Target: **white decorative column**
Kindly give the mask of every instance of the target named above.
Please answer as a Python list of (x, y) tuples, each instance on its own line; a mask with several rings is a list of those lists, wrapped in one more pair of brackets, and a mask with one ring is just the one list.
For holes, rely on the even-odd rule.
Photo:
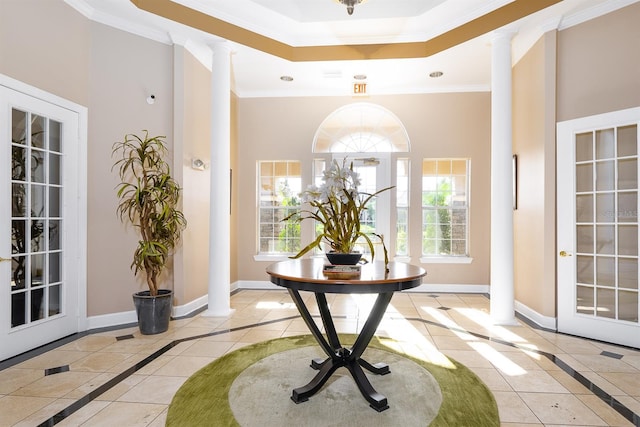
[(514, 255), (512, 161), (512, 84), (511, 41), (513, 32), (496, 32), (492, 40), (491, 139), (491, 251), (490, 316), (494, 324), (515, 324), (514, 293)]
[(228, 317), (232, 312), (230, 305), (230, 152), (231, 81), (230, 44), (224, 40), (210, 45), (212, 50), (211, 95), (211, 121), (210, 206), (208, 308), (202, 315), (217, 317)]

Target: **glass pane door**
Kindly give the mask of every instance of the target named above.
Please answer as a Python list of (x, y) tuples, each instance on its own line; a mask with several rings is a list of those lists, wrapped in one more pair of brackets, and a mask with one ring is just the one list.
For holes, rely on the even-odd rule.
[(86, 112), (82, 107), (15, 81), (5, 82), (0, 76), (0, 361), (79, 331), (86, 320), (86, 198), (83, 186), (86, 182), (86, 160), (80, 138), (81, 128)]
[[(364, 153), (360, 154), (348, 154), (348, 161), (352, 161), (354, 169), (359, 175), (361, 182), (359, 188), (360, 193), (372, 194), (391, 185), (389, 159), (389, 155), (385, 153)], [(390, 192), (386, 191), (368, 201), (367, 208), (363, 213), (361, 219), (361, 230), (366, 233), (375, 233), (384, 237), (386, 246), (389, 247), (390, 225)], [(375, 246), (375, 260), (384, 260), (382, 246), (377, 238), (373, 237), (372, 241)], [(366, 255), (370, 252), (367, 243), (362, 239), (356, 249)]]
[(63, 290), (61, 260), (63, 255), (60, 243), (63, 225), (61, 207), (62, 188), (61, 181), (62, 155), (61, 150), (61, 123), (49, 118), (14, 108), (11, 113), (12, 124), (11, 137), (11, 289), (11, 327), (15, 328), (60, 314), (61, 294)]
[(639, 261), (638, 182), (638, 125), (640, 121), (640, 108), (633, 108), (559, 123), (557, 139), (557, 284), (558, 330), (566, 333), (634, 347), (640, 347)]
[(576, 157), (575, 171), (576, 193), (576, 298), (575, 305), (577, 313), (592, 316), (638, 323), (638, 155), (636, 147), (637, 125), (597, 130), (577, 134), (575, 143)]

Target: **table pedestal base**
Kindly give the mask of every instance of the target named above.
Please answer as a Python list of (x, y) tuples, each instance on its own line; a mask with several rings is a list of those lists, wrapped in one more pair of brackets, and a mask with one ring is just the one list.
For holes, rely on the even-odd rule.
[(346, 348), (341, 345), (328, 307), (325, 295), (321, 293), (315, 293), (316, 298), (327, 338), (319, 330), (297, 290), (289, 289), (289, 292), (305, 322), (318, 343), (327, 355), (327, 359), (313, 359), (310, 366), (318, 371), (314, 378), (306, 385), (293, 390), (291, 398), (295, 403), (303, 402), (320, 390), (329, 378), (338, 368), (345, 367), (349, 371), (362, 395), (376, 411), (381, 412), (389, 408), (387, 398), (375, 390), (364, 373), (362, 367), (377, 375), (385, 375), (390, 373), (389, 367), (383, 363), (371, 364), (360, 357), (368, 345), (380, 322), (392, 297), (393, 293), (383, 293), (379, 294), (366, 322), (352, 348)]
[(360, 391), (372, 408), (379, 412), (381, 412), (389, 408), (387, 398), (383, 395), (377, 392), (370, 383), (362, 369), (363, 367), (373, 373), (380, 375), (385, 375), (391, 372), (385, 363), (380, 363), (373, 365), (362, 359), (356, 360), (350, 358), (351, 352), (348, 348), (342, 348), (336, 354), (336, 358), (318, 359), (313, 359), (310, 366), (320, 372), (306, 385), (293, 390), (291, 398), (295, 403), (300, 403), (306, 401), (321, 388), (333, 373), (340, 367), (346, 367), (351, 374)]

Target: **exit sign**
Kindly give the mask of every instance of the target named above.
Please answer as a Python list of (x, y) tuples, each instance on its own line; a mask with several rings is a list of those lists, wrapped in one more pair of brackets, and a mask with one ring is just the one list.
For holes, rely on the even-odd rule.
[(366, 94), (367, 84), (365, 83), (354, 83), (353, 86), (353, 94), (356, 95), (361, 95)]

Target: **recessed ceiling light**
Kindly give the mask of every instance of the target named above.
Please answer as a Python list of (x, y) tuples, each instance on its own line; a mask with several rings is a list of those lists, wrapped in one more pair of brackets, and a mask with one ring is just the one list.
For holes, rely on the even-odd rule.
[(365, 80), (367, 79), (367, 75), (363, 74), (357, 74), (352, 77), (356, 80)]
[(437, 78), (443, 76), (443, 72), (441, 71), (435, 71), (433, 72), (432, 72), (428, 75), (432, 78)]
[(293, 81), (294, 80), (292, 76), (284, 75), (280, 77), (281, 80), (287, 82)]

